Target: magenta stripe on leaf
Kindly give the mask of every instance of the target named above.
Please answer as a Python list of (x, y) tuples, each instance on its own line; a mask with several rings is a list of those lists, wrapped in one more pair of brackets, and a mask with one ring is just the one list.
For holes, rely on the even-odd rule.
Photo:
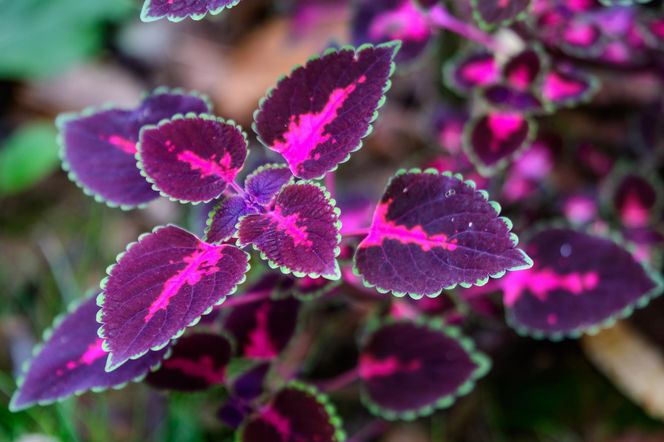
[(545, 73), (542, 85), (542, 96), (554, 109), (565, 106), (573, 106), (583, 101), (591, 99), (598, 88), (596, 78), (582, 71), (571, 68), (557, 68)]
[(660, 215), (662, 205), (661, 184), (657, 181), (652, 180), (634, 173), (626, 173), (622, 171), (616, 175), (609, 178), (608, 189), (611, 208), (619, 218), (624, 227), (632, 229), (644, 228), (652, 224)]
[(204, 390), (210, 387), (224, 383), (226, 376), (226, 369), (231, 358), (233, 349), (230, 340), (224, 336), (208, 333), (194, 333), (186, 336), (178, 340), (172, 347), (172, 355), (163, 361), (160, 368), (147, 376), (146, 381), (152, 386), (159, 389), (183, 391), (191, 391)]
[(156, 126), (149, 126), (142, 129), (138, 149), (139, 165), (149, 180), (166, 196), (182, 202), (207, 202), (220, 196), (228, 184), (234, 181), (237, 174), (243, 166), (247, 155), (247, 143), (246, 134), (233, 122), (206, 115), (187, 114), (186, 116), (179, 115)]
[(430, 414), (437, 408), (445, 408), (453, 404), (457, 397), (470, 392), (476, 380), (484, 375), (488, 370), (490, 363), (487, 357), (474, 350), (474, 345), (470, 339), (461, 336), (458, 329), (447, 327), (443, 327), (435, 323), (426, 324), (403, 321), (385, 323), (367, 337), (360, 351), (359, 364), (359, 374), (362, 381), (362, 398), (372, 412), (389, 419), (423, 416)]
[(139, 106), (134, 109), (123, 109), (117, 108), (99, 109), (89, 108), (78, 114), (64, 114), (58, 117), (57, 123), (60, 133), (63, 168), (69, 172), (71, 178), (83, 188), (85, 192), (110, 205), (131, 208), (142, 205), (159, 196), (145, 179), (141, 176), (134, 157), (141, 127), (159, 122), (176, 114), (189, 112), (200, 113), (210, 112), (210, 107), (206, 98), (178, 91), (159, 88), (144, 98)]
[(537, 337), (548, 337), (556, 339), (564, 337), (577, 337), (584, 332), (594, 332), (620, 318), (626, 317), (637, 307), (644, 307), (650, 298), (660, 294), (662, 286), (661, 279), (641, 264), (622, 246), (610, 239), (592, 235), (565, 228), (552, 228), (536, 233), (527, 243), (526, 250), (536, 263), (531, 269), (510, 274), (500, 282), (504, 292), (504, 302), (508, 320), (512, 326), (522, 333)]
[(113, 372), (105, 372), (108, 353), (102, 347), (102, 340), (96, 335), (99, 325), (96, 321), (98, 308), (93, 295), (61, 318), (55, 321), (53, 330), (45, 333), (46, 341), (36, 349), (34, 358), (30, 361), (28, 369), (19, 383), (19, 387), (12, 399), (10, 409), (16, 411), (38, 404), (45, 405), (90, 390), (98, 391), (102, 389), (119, 386), (142, 377), (160, 363), (167, 350), (151, 352), (137, 360), (129, 362)]
[(243, 197), (239, 196), (224, 197), (213, 209), (208, 216), (207, 227), (205, 233), (205, 241), (212, 243), (219, 243), (229, 240), (237, 231), (237, 225), (241, 217), (246, 215), (259, 213), (256, 208), (247, 203)]
[(248, 266), (248, 255), (234, 246), (226, 245), (211, 245), (200, 240), (194, 235), (178, 227), (169, 225), (142, 236), (121, 255), (103, 285), (100, 335), (105, 339), (104, 346), (112, 353), (107, 364), (110, 370), (152, 349), (160, 348), (179, 335), (189, 326), (195, 323), (214, 306), (224, 301), (244, 279)]
[(244, 442), (284, 442), (305, 441), (328, 442), (342, 442), (346, 438), (341, 426), (341, 422), (328, 398), (313, 387), (296, 382), (292, 382), (273, 395), (269, 402), (256, 413), (248, 418), (241, 427), (238, 440)]
[(238, 4), (240, 0), (145, 0), (141, 15), (141, 20), (145, 22), (149, 22), (165, 18), (174, 22), (178, 22), (188, 17), (198, 21), (208, 14), (213, 15), (218, 14), (225, 9), (230, 8)]
[(323, 188), (311, 183), (299, 183), (285, 186), (275, 200), (273, 209), (265, 213), (248, 215), (242, 218), (239, 225), (238, 244), (244, 246), (251, 244), (257, 250), (261, 252), (261, 258), (268, 260), (273, 268), (279, 267), (284, 273), (293, 273), (297, 276), (308, 275), (314, 277), (322, 276), (329, 279), (339, 279), (340, 273), (336, 257), (339, 253), (340, 234), (339, 214), (334, 202)]
[(460, 284), (467, 286), (486, 283), (489, 277), (500, 277), (508, 270), (528, 268), (532, 263), (528, 256), (516, 247), (517, 237), (510, 232), (511, 222), (499, 216), (500, 206), (488, 200), (486, 192), (476, 190), (473, 182), (465, 182), (458, 176), (452, 176), (448, 173), (439, 174), (432, 169), (424, 172), (414, 171), (402, 171), (392, 178), (376, 209), (369, 233), (359, 245), (355, 255), (355, 270), (367, 284), (383, 292), (391, 291), (398, 296), (406, 294), (416, 298), (423, 296), (436, 296), (444, 289)]
[(493, 54), (482, 50), (467, 53), (463, 52), (457, 55), (446, 63), (444, 67), (444, 78), (447, 86), (460, 93), (466, 94), (472, 91), (475, 87), (493, 84), (499, 80), (500, 76), (500, 70)]
[(283, 156), (295, 176), (305, 179), (319, 178), (336, 168), (338, 164), (347, 160), (352, 152), (361, 147), (361, 139), (368, 134), (377, 111), (384, 101), (384, 95), (390, 84), (389, 78), (393, 71), (393, 60), (399, 48), (399, 43), (390, 42), (376, 46), (366, 45), (356, 49), (346, 47), (339, 50), (329, 50), (319, 57), (296, 69), (276, 85), (261, 102), (260, 108), (255, 115), (254, 129), (262, 143)]
[(539, 79), (541, 74), (548, 63), (548, 61), (543, 51), (538, 45), (534, 47), (527, 48), (510, 58), (507, 63), (503, 66), (502, 73), (504, 82), (510, 86), (521, 91), (526, 91), (531, 89)]
[(273, 199), (281, 190), (284, 186), (293, 182), (293, 177), (287, 165), (283, 164), (267, 164), (258, 168), (254, 171), (246, 178), (244, 186), (247, 193), (253, 197), (259, 204), (265, 205), (270, 203)]

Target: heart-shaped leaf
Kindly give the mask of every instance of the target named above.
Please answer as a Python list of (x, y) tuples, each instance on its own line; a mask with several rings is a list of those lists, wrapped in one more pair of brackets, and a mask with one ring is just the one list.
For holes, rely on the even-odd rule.
[(548, 61), (545, 54), (540, 46), (534, 46), (525, 49), (509, 59), (502, 69), (502, 74), (504, 82), (511, 87), (521, 91), (529, 91), (538, 81), (542, 73), (548, 65)]
[(99, 321), (102, 325), (98, 335), (104, 339), (104, 346), (111, 354), (108, 359), (107, 370), (113, 370), (130, 359), (135, 359), (150, 350), (155, 350), (167, 345), (170, 340), (181, 335), (186, 328), (197, 323), (202, 315), (209, 313), (215, 305), (222, 303), (245, 279), (245, 273), (249, 270), (248, 254), (231, 245), (211, 245), (200, 240), (194, 235), (178, 227), (170, 225), (139, 237), (138, 242), (130, 244), (125, 252), (119, 255), (117, 264), (109, 268), (109, 275), (102, 284), (103, 291), (98, 300), (101, 307)]
[(313, 183), (298, 183), (285, 186), (274, 202), (274, 208), (267, 213), (253, 214), (243, 217), (239, 223), (238, 242), (240, 246), (252, 245), (273, 268), (280, 268), (283, 273), (292, 273), (299, 277), (307, 275), (313, 277), (322, 277), (335, 280), (341, 276), (336, 258), (339, 253), (340, 234), (339, 211), (335, 206), (335, 202), (324, 189)]
[(224, 319), (224, 327), (235, 340), (237, 344), (237, 355), (249, 359), (270, 360), (277, 356), (286, 346), (295, 332), (299, 312), (300, 302), (292, 297), (282, 299), (266, 299), (233, 307)]
[(239, 430), (238, 441), (245, 442), (280, 442), (303, 441), (332, 442), (341, 442), (345, 440), (345, 436), (340, 419), (326, 395), (319, 392), (313, 387), (297, 382), (291, 382), (273, 396), (267, 405), (246, 420)]
[(172, 355), (164, 360), (159, 370), (149, 374), (146, 379), (149, 384), (158, 389), (182, 391), (194, 391), (203, 390), (224, 383), (226, 376), (226, 370), (231, 358), (233, 350), (230, 340), (224, 336), (208, 333), (194, 333), (186, 336), (178, 340), (172, 348)]
[(412, 61), (424, 52), (431, 40), (432, 34), (426, 13), (415, 4), (415, 0), (362, 0), (355, 3), (355, 8), (352, 23), (352, 32), (354, 44), (372, 43), (377, 44), (400, 39), (402, 46), (396, 58), (397, 63)]
[(212, 243), (220, 243), (229, 240), (237, 231), (237, 225), (241, 217), (246, 215), (258, 213), (258, 210), (250, 204), (241, 196), (229, 196), (222, 199), (213, 209), (208, 216), (207, 225), (205, 232), (205, 241)]
[(129, 362), (111, 373), (104, 371), (108, 354), (102, 347), (102, 341), (97, 335), (98, 324), (96, 318), (98, 308), (94, 296), (72, 306), (66, 314), (56, 319), (52, 329), (44, 332), (44, 343), (36, 348), (32, 359), (19, 382), (19, 387), (12, 398), (10, 409), (16, 411), (24, 409), (36, 404), (45, 405), (91, 390), (97, 392), (109, 388), (120, 388), (129, 382), (142, 379), (150, 370), (159, 365), (168, 349), (149, 353), (137, 360)]
[(604, 37), (601, 30), (596, 24), (580, 19), (577, 20), (571, 19), (564, 22), (561, 38), (560, 45), (567, 53), (573, 54), (581, 56), (596, 55), (604, 41)]
[(443, 76), (447, 87), (464, 95), (470, 93), (475, 87), (490, 85), (495, 83), (499, 80), (501, 72), (497, 62), (492, 53), (481, 50), (470, 52), (462, 52), (451, 59), (444, 65)]
[(281, 190), (284, 186), (293, 182), (293, 177), (287, 165), (282, 164), (269, 164), (259, 167), (246, 178), (244, 187), (246, 192), (254, 198), (259, 204), (266, 205), (270, 203), (273, 199)]
[(542, 86), (542, 97), (551, 109), (555, 109), (568, 106), (574, 106), (582, 102), (590, 100), (597, 91), (599, 86), (596, 77), (592, 76), (581, 71), (568, 67), (561, 67), (551, 70), (544, 75)]
[(279, 82), (260, 103), (260, 108), (255, 114), (254, 130), (263, 144), (270, 149), (280, 153), (286, 160), (293, 174), (304, 179), (319, 178), (349, 159), (351, 153), (361, 147), (361, 139), (371, 132), (371, 124), (377, 117), (377, 109), (383, 105), (386, 92), (391, 84), (389, 79), (394, 70), (394, 58), (400, 46), (397, 41), (376, 46), (364, 45), (356, 49), (349, 47), (328, 50), (318, 58), (311, 59), (305, 66), (297, 68)]
[(465, 287), (485, 284), (490, 277), (499, 278), (507, 271), (528, 268), (533, 264), (529, 257), (516, 246), (518, 239), (510, 231), (512, 224), (505, 218), (499, 217), (500, 207), (497, 203), (489, 201), (487, 192), (476, 190), (473, 182), (463, 180), (460, 175), (441, 174), (431, 169), (424, 172), (417, 170), (399, 172), (391, 180), (375, 211), (370, 232), (359, 245), (355, 255), (355, 270), (368, 286), (374, 286), (381, 292), (391, 292), (397, 296), (409, 295), (415, 298), (438, 295), (442, 290), (460, 284)]
[(112, 207), (132, 208), (143, 205), (159, 196), (136, 168), (135, 153), (141, 127), (159, 122), (176, 114), (189, 112), (200, 113), (210, 112), (211, 107), (206, 97), (181, 91), (159, 88), (143, 99), (140, 105), (133, 109), (111, 108), (89, 108), (78, 114), (62, 114), (55, 120), (60, 132), (61, 153), (63, 168), (69, 173), (69, 177), (88, 194)]
[(473, 342), (460, 334), (458, 328), (444, 327), (437, 322), (388, 321), (367, 337), (360, 351), (359, 374), (362, 381), (362, 399), (371, 411), (387, 419), (410, 419), (431, 414), (434, 410), (451, 406), (458, 396), (467, 394), (473, 389), (475, 381), (486, 374), (490, 366), (490, 360), (475, 349)]
[(639, 175), (636, 168), (629, 168), (618, 166), (616, 173), (607, 177), (604, 192), (606, 202), (611, 211), (615, 212), (624, 227), (632, 229), (647, 227), (660, 217), (663, 200), (661, 194), (662, 186), (658, 179)]
[(167, 121), (162, 121), (158, 125), (145, 127), (141, 130), (137, 156), (140, 168), (149, 181), (165, 196), (181, 202), (207, 202), (220, 196), (228, 184), (234, 182), (236, 176), (243, 166), (247, 155), (247, 135), (234, 122), (204, 114), (199, 115), (187, 114), (186, 116), (178, 115)]
[(525, 17), (532, 0), (471, 0), (471, 4), (473, 11), (473, 16), (483, 29), (492, 29), (498, 27), (508, 26), (514, 22)]
[(515, 157), (526, 147), (533, 136), (535, 129), (532, 121), (519, 113), (513, 112), (492, 112), (469, 121), (464, 134), (464, 148), (469, 158), (477, 167), (482, 174), (489, 175)]
[(141, 15), (141, 20), (145, 22), (155, 21), (165, 17), (170, 21), (175, 22), (181, 21), (188, 17), (194, 20), (200, 20), (208, 14), (215, 15), (238, 4), (241, 0), (145, 0)]
[(628, 251), (611, 239), (588, 234), (561, 227), (538, 231), (527, 243), (526, 250), (533, 258), (535, 265), (527, 271), (512, 273), (500, 282), (504, 292), (504, 301), (508, 322), (520, 333), (539, 338), (546, 337), (557, 339), (565, 337), (578, 337), (585, 332), (593, 333), (631, 314), (635, 308), (645, 306), (651, 298), (659, 294), (662, 288), (661, 278), (639, 263)]

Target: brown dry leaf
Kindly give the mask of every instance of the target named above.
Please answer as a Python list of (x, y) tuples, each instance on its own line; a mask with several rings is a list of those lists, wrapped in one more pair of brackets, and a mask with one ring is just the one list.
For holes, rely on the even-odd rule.
[(664, 420), (664, 355), (653, 343), (626, 322), (619, 322), (614, 327), (607, 329), (596, 335), (588, 335), (583, 337), (581, 342), (586, 354), (599, 370), (603, 372), (613, 382), (616, 387), (653, 417)]

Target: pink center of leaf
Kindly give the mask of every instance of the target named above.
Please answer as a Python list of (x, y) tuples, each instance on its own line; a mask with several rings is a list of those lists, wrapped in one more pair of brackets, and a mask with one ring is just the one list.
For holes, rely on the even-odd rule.
[(411, 0), (404, 0), (397, 9), (377, 15), (372, 21), (369, 27), (368, 34), (371, 39), (377, 41), (387, 37), (390, 39), (423, 41), (429, 37), (430, 31), (426, 16), (413, 5)]
[(198, 360), (194, 360), (183, 358), (176, 358), (168, 359), (163, 362), (165, 368), (179, 371), (187, 376), (205, 379), (204, 380), (210, 385), (223, 383), (225, 376), (225, 367), (215, 368), (213, 358), (208, 355), (204, 355)]
[[(99, 359), (108, 355), (107, 351), (104, 351), (102, 345), (104, 340), (97, 338), (94, 343), (89, 345), (86, 350), (83, 354), (78, 360), (74, 361), (70, 361), (66, 363), (66, 370), (72, 370), (83, 365), (91, 365)], [(65, 372), (61, 369), (56, 370), (56, 375), (61, 376)]]
[(629, 192), (626, 196), (621, 209), (621, 217), (625, 226), (633, 228), (644, 227), (648, 225), (650, 217), (650, 214), (648, 209), (641, 200), (638, 195), (633, 192)]
[(377, 206), (372, 225), (368, 234), (360, 244), (359, 248), (365, 248), (373, 246), (381, 246), (384, 240), (388, 239), (395, 240), (403, 244), (415, 244), (426, 252), (436, 248), (441, 248), (448, 251), (454, 251), (457, 247), (457, 239), (449, 241), (448, 236), (442, 233), (432, 235), (428, 233), (419, 225), (411, 228), (386, 220), (387, 212), (391, 203), (389, 199), (386, 203), (382, 203)]
[(543, 87), (543, 94), (546, 99), (552, 101), (560, 100), (579, 95), (584, 91), (585, 85), (578, 81), (571, 81), (554, 72), (550, 72), (546, 77)]
[(274, 358), (278, 353), (270, 339), (268, 325), (268, 319), (270, 308), (270, 303), (263, 303), (258, 309), (256, 313), (256, 323), (255, 327), (250, 333), (248, 337), (248, 344), (245, 349), (245, 356), (253, 358)]
[(298, 214), (294, 213), (289, 215), (285, 215), (280, 207), (276, 205), (274, 211), (268, 213), (268, 216), (275, 221), (277, 230), (285, 233), (292, 238), (295, 246), (312, 247), (313, 243), (309, 238), (306, 226), (301, 226), (298, 222), (300, 219)]
[(365, 354), (360, 357), (359, 372), (361, 379), (369, 379), (379, 377), (388, 377), (398, 373), (410, 373), (419, 370), (422, 366), (421, 361), (416, 359), (406, 363), (399, 361), (394, 355), (382, 360), (374, 359), (371, 355)]
[(237, 170), (232, 167), (232, 157), (228, 151), (224, 152), (223, 156), (218, 161), (217, 154), (213, 154), (209, 159), (203, 158), (190, 150), (185, 150), (177, 154), (177, 159), (188, 164), (192, 170), (198, 171), (203, 179), (212, 175), (221, 178), (227, 183), (232, 182), (235, 178)]
[(490, 55), (487, 59), (472, 60), (461, 67), (460, 74), (464, 82), (473, 85), (486, 85), (495, 83), (497, 79), (498, 73), (494, 59)]
[(523, 117), (517, 113), (507, 113), (505, 114), (491, 114), (487, 117), (488, 126), (491, 132), (492, 136), (489, 148), (492, 152), (496, 152), (500, 151), (504, 144), (508, 142), (510, 138), (520, 130), (524, 123)]
[(118, 135), (111, 135), (107, 137), (102, 136), (102, 139), (106, 141), (115, 147), (124, 152), (133, 156), (137, 151), (136, 144), (135, 142)]
[(513, 306), (521, 297), (526, 290), (533, 294), (536, 298), (543, 302), (547, 300), (550, 293), (556, 290), (565, 290), (575, 295), (579, 295), (586, 291), (594, 290), (599, 284), (599, 276), (596, 272), (592, 272), (581, 273), (575, 272), (563, 275), (558, 274), (550, 269), (535, 270), (531, 269), (518, 272), (509, 272), (501, 282), (504, 292), (504, 303), (509, 307)]
[(261, 418), (273, 427), (279, 432), (282, 437), (282, 440), (291, 440), (290, 420), (280, 414), (275, 410), (271, 407), (267, 407), (267, 408), (263, 410), (261, 414)]

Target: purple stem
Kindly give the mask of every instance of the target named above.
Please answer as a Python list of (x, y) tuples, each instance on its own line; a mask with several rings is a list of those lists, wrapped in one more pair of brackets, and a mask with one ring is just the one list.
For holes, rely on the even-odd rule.
[(357, 367), (354, 368), (339, 375), (333, 378), (323, 381), (319, 382), (317, 385), (320, 390), (324, 392), (329, 392), (338, 390), (343, 388), (360, 378), (359, 377), (359, 372)]
[(438, 5), (429, 10), (429, 19), (431, 24), (455, 33), (469, 40), (473, 41), (482, 45), (493, 51), (498, 51), (498, 46), (494, 38), (489, 34), (484, 32), (470, 24), (460, 20), (450, 14), (448, 10), (441, 5)]
[(234, 307), (241, 305), (247, 304), (269, 298), (272, 294), (274, 290), (268, 289), (252, 292), (248, 292), (240, 295), (236, 295), (232, 296), (220, 306), (223, 308)]
[(384, 421), (376, 419), (370, 422), (362, 428), (356, 433), (351, 437), (347, 439), (347, 442), (363, 442), (374, 439), (381, 434), (388, 430), (389, 424)]
[(245, 200), (249, 198), (247, 194), (242, 187), (238, 185), (235, 181), (233, 181), (229, 183), (230, 187), (237, 195), (242, 196)]
[(335, 178), (334, 172), (328, 172), (325, 176), (324, 183), (325, 181), (325, 186), (330, 194), (332, 198), (335, 198), (336, 191), (336, 187)]
[(346, 238), (351, 237), (363, 237), (368, 235), (369, 233), (369, 228), (364, 228), (352, 229), (344, 230), (342, 225), (341, 233), (342, 237)]

